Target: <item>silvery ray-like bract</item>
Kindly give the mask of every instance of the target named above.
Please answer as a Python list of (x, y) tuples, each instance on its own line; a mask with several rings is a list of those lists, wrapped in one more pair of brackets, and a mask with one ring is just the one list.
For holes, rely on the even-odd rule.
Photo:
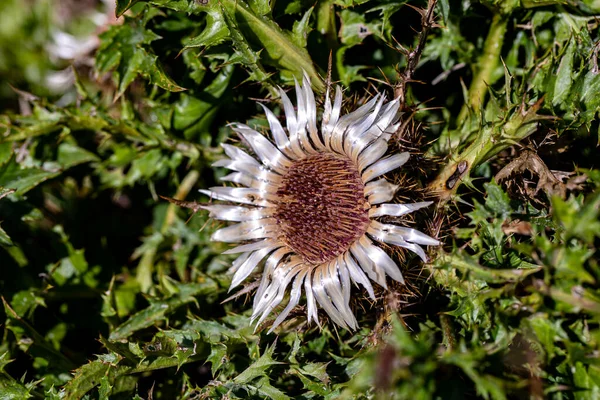
[(376, 242), (409, 249), (426, 262), (427, 257), (420, 245), (439, 245), (438, 241), (415, 229), (378, 221), (380, 217), (399, 217), (432, 204), (428, 202), (405, 204), (385, 203), (392, 200), (399, 186), (387, 181), (383, 175), (399, 168), (409, 160), (409, 153), (388, 154), (388, 142), (399, 125), (398, 100), (386, 102), (384, 96), (378, 95), (351, 113), (341, 116), (342, 90), (337, 86), (333, 105), (327, 92), (320, 132), (317, 126), (317, 111), (314, 94), (305, 75), (302, 87), (296, 83), (297, 111), (283, 89), (279, 89), (285, 115), (285, 128), (271, 110), (263, 106), (270, 128), (272, 140), (244, 124), (234, 123), (232, 127), (255, 156), (229, 144), (222, 145), (228, 158), (217, 161), (214, 166), (232, 170), (221, 180), (235, 183), (238, 187), (215, 187), (201, 192), (213, 198), (230, 204), (213, 204), (202, 206), (216, 219), (236, 223), (215, 231), (211, 240), (240, 244), (224, 253), (240, 254), (229, 269), (233, 275), (231, 288), (238, 286), (260, 265), (264, 265), (258, 288), (254, 298), (252, 320), (259, 324), (284, 301), (290, 285), (289, 298), (272, 325), (271, 331), (280, 324), (299, 303), (303, 292), (306, 298), (308, 320), (319, 324), (317, 306), (321, 307), (335, 323), (344, 328), (357, 329), (358, 323), (349, 306), (352, 283), (362, 286), (375, 301), (371, 280), (386, 288), (386, 275), (404, 284), (404, 278), (397, 264)]

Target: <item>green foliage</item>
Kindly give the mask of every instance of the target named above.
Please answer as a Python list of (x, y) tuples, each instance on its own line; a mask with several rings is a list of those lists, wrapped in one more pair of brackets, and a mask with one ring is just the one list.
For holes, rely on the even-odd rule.
[(152, 51), (148, 49), (148, 45), (161, 38), (150, 30), (145, 28), (146, 23), (155, 15), (159, 15), (156, 9), (144, 11), (144, 15), (139, 15), (134, 23), (115, 26), (99, 36), (101, 43), (96, 55), (96, 67), (99, 73), (105, 73), (114, 69), (112, 75), (118, 88), (117, 97), (121, 96), (138, 75), (141, 75), (152, 83), (166, 90), (176, 92), (184, 90), (166, 75), (162, 67), (158, 62), (157, 57)]
[[(114, 10), (91, 0), (80, 7), (66, 0), (40, 0), (23, 3), (11, 0), (0, 3), (0, 292), (3, 302), (0, 347), (0, 398), (97, 399), (209, 399), (518, 398), (594, 399), (600, 397), (600, 296), (598, 250), (600, 239), (600, 177), (596, 156), (599, 137), (598, 1), (438, 1), (433, 12), (436, 24), (427, 27), (425, 1), (387, 0), (336, 1), (196, 0), (115, 0)], [(249, 323), (251, 303), (244, 295), (227, 302), (231, 258), (209, 236), (219, 227), (197, 208), (197, 189), (216, 184), (222, 173), (209, 166), (222, 155), (221, 144), (234, 140), (226, 124), (239, 120), (261, 128), (268, 125), (254, 101), (261, 98), (280, 114), (277, 87), (290, 88), (306, 71), (321, 105), (331, 55), (331, 76), (357, 104), (379, 90), (390, 96), (409, 77), (402, 105), (406, 124), (394, 144), (415, 153), (405, 172), (411, 182), (439, 199), (438, 211), (420, 214), (415, 222), (444, 241), (425, 266), (410, 257), (402, 266), (412, 291), (390, 283), (391, 293), (378, 289), (373, 305), (358, 288), (352, 293), (360, 328), (357, 332), (338, 331), (324, 319), (322, 328), (306, 325), (306, 310), (300, 306), (273, 336)], [(67, 33), (79, 41), (68, 58), (62, 57), (71, 44), (56, 33)], [(160, 196), (186, 201), (192, 211), (163, 200)], [(538, 158), (523, 156), (525, 147)], [(411, 189), (400, 194), (412, 198)]]

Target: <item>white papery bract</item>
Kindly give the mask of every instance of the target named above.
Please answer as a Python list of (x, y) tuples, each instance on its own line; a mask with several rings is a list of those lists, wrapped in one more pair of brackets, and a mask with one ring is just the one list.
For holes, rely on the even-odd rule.
[(253, 156), (232, 145), (222, 145), (228, 158), (218, 161), (213, 165), (231, 170), (222, 180), (235, 183), (239, 187), (216, 187), (201, 191), (211, 198), (229, 203), (204, 205), (214, 219), (236, 222), (215, 232), (211, 240), (239, 244), (225, 253), (239, 253), (230, 270), (233, 275), (231, 288), (238, 286), (259, 266), (263, 266), (260, 284), (254, 298), (252, 320), (260, 324), (281, 304), (289, 293), (287, 304), (279, 313), (270, 330), (278, 326), (300, 302), (303, 292), (306, 297), (308, 320), (319, 324), (317, 306), (321, 307), (335, 323), (344, 328), (357, 329), (357, 321), (349, 305), (352, 284), (362, 286), (374, 301), (373, 281), (386, 288), (386, 276), (404, 284), (403, 274), (397, 264), (376, 242), (402, 247), (415, 253), (425, 262), (427, 257), (421, 245), (439, 245), (438, 241), (415, 229), (378, 221), (382, 217), (400, 217), (432, 204), (428, 202), (405, 204), (389, 204), (399, 187), (387, 181), (383, 176), (403, 166), (409, 158), (409, 153), (388, 154), (388, 142), (399, 125), (398, 100), (386, 102), (384, 96), (377, 96), (351, 113), (341, 116), (342, 94), (338, 86), (332, 105), (327, 92), (320, 130), (317, 126), (317, 111), (314, 95), (306, 76), (301, 87), (296, 83), (297, 111), (286, 94), (280, 89), (285, 117), (285, 128), (269, 108), (263, 107), (270, 127), (271, 139), (243, 124), (233, 123), (232, 128), (253, 152)]

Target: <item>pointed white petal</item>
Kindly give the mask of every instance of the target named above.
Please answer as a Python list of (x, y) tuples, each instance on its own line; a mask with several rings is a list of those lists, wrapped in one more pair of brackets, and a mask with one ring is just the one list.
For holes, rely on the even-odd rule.
[[(304, 265), (300, 262), (296, 264), (290, 264), (290, 267), (286, 271), (285, 275), (277, 275), (271, 284), (273, 287), (273, 291), (268, 290), (265, 294), (269, 300), (266, 304), (261, 316), (256, 323), (257, 326), (281, 303), (287, 290), (287, 287), (295, 276), (303, 269)], [(251, 319), (252, 321), (256, 319), (258, 310), (255, 310)], [(275, 295), (271, 295), (271, 293), (275, 293)]]
[(410, 156), (408, 152), (402, 152), (404, 153), (395, 154), (386, 158), (380, 160), (366, 169), (362, 174), (362, 178), (364, 182), (368, 182), (386, 173), (396, 169), (400, 167), (405, 164), (408, 160)]
[[(332, 149), (330, 143), (331, 141), (331, 135), (336, 124), (338, 123), (341, 112), (342, 96), (342, 91), (340, 87), (336, 85), (336, 90), (334, 103), (333, 107), (330, 111), (325, 113), (322, 120), (322, 126), (321, 131), (324, 141), (324, 145), (328, 148)], [(331, 104), (327, 95), (327, 101), (329, 105)]]
[(378, 149), (381, 148), (387, 150), (387, 143), (384, 139), (382, 143), (376, 144), (377, 140), (380, 139), (380, 135), (372, 133), (372, 130), (367, 132), (354, 139), (351, 145), (346, 153), (351, 160), (355, 161), (358, 165), (361, 160), (364, 162), (371, 159), (378, 160), (371, 154), (376, 154), (372, 150), (365, 155), (361, 158), (359, 158), (359, 155), (369, 150), (372, 145), (376, 145)]
[(299, 84), (297, 80), (294, 78), (296, 96), (297, 108), (297, 114), (296, 130), (298, 131), (305, 128), (307, 123), (306, 100), (306, 96), (303, 89)]
[(253, 308), (253, 313), (250, 320), (253, 321), (267, 309), (274, 299), (284, 281), (286, 274), (300, 263), (296, 260), (293, 261), (289, 260), (287, 262), (279, 263), (272, 271), (270, 275), (270, 281), (265, 290), (257, 300)]
[[(377, 119), (380, 110), (386, 97), (382, 96), (376, 95), (374, 99), (378, 99), (373, 110), (368, 114), (363, 117), (349, 126), (346, 132), (343, 145), (344, 152), (349, 155), (352, 153), (353, 148), (359, 139), (368, 132)], [(372, 140), (377, 138), (375, 136)]]
[(269, 253), (274, 250), (274, 245), (270, 245), (259, 250), (253, 252), (242, 265), (241, 264), (233, 276), (229, 291), (230, 291), (235, 287), (236, 287), (249, 276), (256, 267), (261, 260)]
[(288, 132), (290, 144), (290, 148), (292, 152), (296, 155), (296, 158), (301, 158), (306, 154), (301, 147), (297, 133), (297, 118), (295, 110), (293, 105), (286, 93), (280, 88), (278, 88), (284, 108), (286, 119), (286, 125)]
[(234, 172), (220, 178), (221, 181), (237, 183), (246, 187), (255, 189), (262, 193), (270, 193), (274, 192), (276, 188), (282, 180), (281, 176), (271, 172), (265, 168), (262, 167), (257, 171), (250, 168), (243, 170), (244, 165), (241, 166), (242, 172)]
[(325, 288), (332, 302), (350, 329), (355, 329), (357, 326), (357, 322), (349, 306), (349, 294), (348, 297), (348, 301), (345, 300), (343, 290), (338, 271), (339, 271), (337, 260), (333, 260), (328, 265), (327, 271), (322, 271), (323, 274), (327, 274), (323, 278)]
[(285, 256), (292, 251), (286, 247), (282, 247), (273, 252), (266, 260), (260, 284), (255, 295), (253, 303), (253, 309), (256, 309), (260, 302), (271, 281), (271, 277), (275, 269), (280, 262)]
[(327, 124), (329, 121), (331, 117), (332, 111), (332, 107), (330, 95), (330, 87), (328, 84), (325, 96), (324, 106), (324, 110), (321, 119), (321, 130), (323, 133), (326, 129)]
[(405, 248), (412, 251), (418, 255), (424, 262), (429, 261), (423, 249), (417, 244), (411, 243), (405, 240), (401, 234), (395, 233), (393, 231), (386, 228), (382, 229), (379, 229), (377, 224), (380, 224), (376, 221), (372, 221), (367, 231), (369, 235), (378, 241), (385, 243), (394, 245)]
[(271, 327), (268, 332), (269, 333), (273, 332), (275, 328), (281, 324), (289, 314), (299, 303), (301, 295), (301, 291), (302, 285), (307, 274), (309, 270), (301, 270), (295, 278), (290, 295), (289, 301), (286, 307), (278, 316), (273, 323)]
[(348, 329), (348, 325), (339, 312), (332, 303), (325, 288), (327, 276), (327, 263), (318, 267), (315, 271), (313, 276), (312, 285), (313, 292), (319, 304), (334, 322), (343, 328)]
[(341, 123), (343, 119), (344, 120), (348, 120), (350, 124), (360, 119), (364, 116), (371, 111), (378, 101), (380, 96), (376, 96), (371, 99), (366, 103), (357, 109), (350, 113), (343, 116), (340, 120)]
[(341, 280), (342, 288), (344, 303), (349, 305), (351, 289), (350, 275), (346, 264), (343, 256), (339, 256), (337, 260), (338, 271)]
[(265, 106), (261, 103), (258, 103), (263, 109), (267, 118), (270, 128), (271, 133), (276, 144), (279, 149), (283, 152), (289, 155), (286, 151), (290, 145), (288, 137), (283, 128), (279, 120), (270, 109)]
[(238, 160), (222, 159), (212, 163), (212, 167), (222, 167), (239, 172), (257, 180), (266, 182), (277, 183), (280, 181), (281, 177), (275, 173), (272, 172), (267, 169), (254, 160), (254, 163), (250, 163)]
[(387, 285), (385, 277), (385, 273), (383, 269), (379, 266), (374, 263), (368, 256), (365, 250), (360, 243), (360, 241), (356, 241), (351, 247), (350, 250), (357, 262), (359, 267), (368, 275), (370, 279), (374, 281), (387, 290)]
[(388, 141), (391, 136), (390, 132), (394, 132), (398, 129), (396, 125), (389, 124), (397, 118), (399, 102), (395, 100), (382, 107), (376, 121), (367, 131), (357, 136), (353, 142), (351, 151), (348, 154), (350, 158), (359, 164), (360, 170), (375, 162), (384, 154), (388, 147), (387, 145)]
[(389, 233), (400, 236), (406, 241), (423, 245), (429, 245), (436, 246), (440, 244), (439, 241), (415, 229), (388, 224), (383, 224), (377, 221), (371, 221), (371, 226), (385, 233)]
[(217, 205), (206, 205), (200, 206), (200, 208), (209, 211), (209, 217), (224, 221), (230, 221), (239, 222), (262, 219), (272, 215), (272, 210), (268, 208), (250, 208), (241, 206), (223, 205), (219, 204)]
[(234, 260), (228, 271), (229, 274), (234, 274), (244, 262), (248, 259), (251, 254), (250, 252), (246, 252), (248, 253), (243, 253)]
[(402, 123), (396, 123), (388, 126), (388, 127), (384, 132), (382, 135), (382, 137), (384, 137), (389, 141), (393, 134), (397, 132), (401, 124)]
[(394, 227), (394, 233), (401, 234), (406, 241), (423, 245), (437, 246), (441, 243), (435, 239), (416, 229), (403, 227)]
[(274, 237), (276, 234), (276, 228), (273, 220), (265, 219), (264, 220), (250, 221), (243, 222), (220, 229), (214, 232), (210, 240), (228, 243), (234, 243), (242, 241)]
[(264, 239), (258, 241), (238, 246), (225, 251), (221, 254), (235, 254), (256, 251), (265, 248), (269, 247), (274, 246), (277, 242), (271, 239)]
[(253, 165), (260, 168), (260, 165), (256, 159), (239, 148), (228, 144), (223, 144), (221, 145), (228, 157), (232, 160)]
[(234, 172), (220, 178), (221, 181), (228, 182), (232, 182), (250, 188), (256, 189), (262, 192), (265, 192), (269, 190), (273, 187), (272, 183), (260, 180), (258, 180), (247, 174), (239, 172)]
[(312, 287), (312, 275), (315, 271), (309, 271), (305, 279), (304, 284), (306, 298), (307, 304), (307, 313), (308, 321), (314, 321), (320, 328), (321, 326), (318, 317), (317, 307), (314, 294)]
[(344, 153), (343, 144), (347, 129), (352, 124), (358, 121), (370, 111), (375, 105), (377, 101), (377, 96), (353, 112), (345, 115), (341, 117), (331, 133), (329, 147), (334, 151), (340, 153)]
[(271, 143), (268, 139), (258, 132), (242, 124), (232, 124), (234, 131), (236, 131), (241, 138), (247, 141), (264, 165), (280, 173), (284, 173), (291, 164), (291, 161)]
[(211, 187), (210, 190), (201, 189), (200, 192), (213, 199), (224, 201), (236, 202), (239, 203), (267, 207), (273, 205), (265, 198), (272, 199), (274, 197), (266, 192), (251, 188), (216, 187)]
[(332, 107), (330, 96), (330, 85), (327, 85), (324, 104), (324, 110), (322, 116), (322, 123), (325, 124), (330, 120)]
[(372, 205), (379, 204), (388, 201), (392, 200), (395, 194), (399, 187), (398, 185), (395, 185), (383, 178), (378, 180), (370, 182), (365, 185), (365, 196), (367, 197), (367, 201)]
[(295, 131), (297, 122), (296, 111), (295, 113), (294, 107), (291, 101), (287, 95), (284, 90), (279, 87), (278, 90), (284, 107), (284, 111), (285, 115), (286, 125), (288, 132)]
[(310, 84), (310, 81), (305, 71), (303, 77), (303, 89), (305, 97), (305, 108), (306, 112), (307, 128), (314, 145), (318, 148), (323, 148), (322, 142), (318, 136), (316, 109), (315, 97)]
[(394, 124), (399, 118), (398, 108), (399, 106), (399, 102), (397, 98), (382, 107), (377, 119), (368, 131), (369, 134), (375, 137), (380, 137), (387, 142), (391, 138), (391, 134), (395, 132), (400, 124)]
[(388, 148), (388, 144), (386, 138), (381, 137), (371, 143), (361, 152), (353, 159), (357, 163), (359, 171), (361, 171), (380, 160), (381, 158), (386, 152)]
[(311, 154), (316, 152), (308, 137), (307, 129), (308, 119), (307, 98), (306, 90), (311, 90), (309, 85), (306, 87), (301, 87), (295, 79), (295, 84), (297, 103), (297, 119), (295, 131), (296, 132), (290, 131), (290, 136), (296, 135), (305, 153)]
[(374, 291), (371, 284), (369, 280), (362, 270), (358, 265), (348, 251), (344, 255), (344, 261), (352, 279), (355, 283), (363, 286), (368, 293), (370, 298), (375, 301)]
[(371, 208), (369, 211), (369, 217), (372, 218), (383, 216), (402, 216), (408, 214), (425, 207), (429, 206), (434, 203), (431, 201), (425, 201), (427, 202), (422, 202), (403, 204), (383, 204), (378, 207)]
[[(342, 291), (341, 283), (339, 278), (337, 266), (337, 262), (335, 260), (328, 263), (326, 269), (321, 270), (322, 278), (325, 287), (327, 291), (329, 297), (332, 301), (332, 302), (341, 314), (341, 312), (344, 308), (344, 297)], [(343, 316), (344, 320), (346, 318)]]
[[(387, 274), (393, 279), (403, 284), (405, 283), (403, 276), (400, 269), (395, 262), (391, 259), (387, 253), (380, 248), (374, 245), (370, 240), (363, 237), (365, 241), (362, 244), (365, 251), (370, 259), (377, 265), (384, 269)], [(370, 243), (365, 243), (368, 241)]]
[(317, 106), (315, 102), (315, 95), (312, 90), (308, 77), (305, 72), (302, 82), (305, 96), (306, 114), (306, 127), (310, 141), (315, 149), (321, 151), (326, 149), (317, 127)]

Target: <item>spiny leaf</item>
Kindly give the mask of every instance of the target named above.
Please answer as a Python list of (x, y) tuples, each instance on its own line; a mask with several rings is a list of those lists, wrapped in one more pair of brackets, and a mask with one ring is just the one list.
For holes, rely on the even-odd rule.
[(238, 384), (246, 384), (259, 377), (263, 377), (269, 368), (274, 365), (283, 364), (280, 362), (276, 361), (272, 358), (275, 347), (275, 343), (266, 349), (262, 356), (251, 365), (245, 370), (241, 373), (235, 377), (233, 381)]
[(127, 10), (140, 1), (141, 0), (116, 0), (116, 3), (115, 14), (117, 18), (122, 16)]
[(18, 340), (26, 339), (22, 341), (22, 348), (32, 356), (53, 361), (53, 367), (63, 371), (67, 371), (74, 368), (75, 364), (64, 355), (58, 351), (26, 321), (16, 313), (4, 298), (2, 298), (5, 312), (7, 316), (6, 327), (16, 336)]
[(592, 243), (595, 237), (600, 237), (600, 221), (597, 220), (600, 213), (600, 191), (597, 191), (586, 198), (584, 203), (581, 205), (581, 199), (571, 197), (568, 201), (564, 201), (557, 197), (552, 198), (555, 220), (565, 228), (565, 238), (576, 237), (580, 238), (588, 243)]
[(260, 394), (267, 396), (271, 399), (276, 400), (287, 400), (292, 399), (286, 395), (280, 390), (271, 385), (269, 378), (267, 376), (263, 377), (254, 385)]
[(102, 43), (96, 54), (96, 66), (99, 72), (106, 73), (113, 70), (114, 78), (118, 86), (117, 98), (123, 95), (128, 86), (140, 75), (147, 79), (152, 83), (168, 91), (177, 92), (186, 90), (175, 83), (164, 71), (162, 66), (157, 57), (148, 45), (161, 37), (144, 26), (145, 18), (133, 19), (126, 18), (126, 23), (111, 26), (109, 30), (101, 35)]
[[(59, 175), (61, 170), (46, 170), (35, 167), (26, 167), (17, 162), (16, 157), (12, 154), (0, 161), (0, 186), (21, 195), (27, 192), (43, 182)], [(11, 143), (3, 143), (1, 147), (11, 146)]]
[(13, 244), (9, 236), (0, 225), (0, 245), (3, 246), (12, 246)]
[[(214, 79), (199, 92), (192, 94), (182, 94), (179, 100), (174, 104), (173, 117), (173, 128), (184, 131), (184, 137), (189, 140), (196, 140), (200, 135), (210, 131), (211, 124), (217, 113), (227, 98), (227, 94), (234, 71), (234, 65), (225, 65), (219, 72)], [(208, 136), (212, 139), (212, 134)]]
[(251, 47), (235, 22), (224, 9), (223, 16), (229, 30), (231, 39), (236, 53), (230, 62), (239, 62), (251, 71), (251, 73), (248, 79), (254, 81), (261, 82), (268, 87), (273, 96), (277, 96), (279, 94), (270, 80), (269, 75), (264, 69), (260, 60), (260, 52), (255, 52)]
[(96, 360), (82, 366), (75, 371), (73, 379), (70, 380), (64, 388), (65, 400), (73, 400), (82, 398), (85, 394), (100, 383), (110, 369), (110, 365), (106, 364), (99, 360)]
[[(212, 46), (222, 41), (230, 35), (226, 18), (236, 22), (243, 36), (251, 39), (261, 49), (264, 56), (264, 60), (292, 73), (296, 77), (300, 79), (304, 71), (308, 74), (314, 88), (320, 92), (324, 91), (324, 86), (313, 65), (310, 57), (305, 48), (299, 46), (287, 37), (285, 32), (269, 17), (255, 14), (244, 1), (224, 0), (220, 2), (212, 2), (195, 10), (208, 13), (207, 20), (207, 28), (198, 36), (186, 43), (186, 47)], [(253, 60), (248, 60), (247, 64), (255, 64)]]
[(125, 339), (138, 330), (154, 325), (157, 321), (161, 321), (167, 314), (172, 312), (179, 307), (194, 301), (196, 296), (205, 295), (216, 291), (218, 288), (217, 284), (210, 278), (206, 278), (203, 283), (182, 284), (177, 288), (181, 291), (168, 300), (155, 301), (148, 307), (132, 316), (125, 322), (115, 329), (110, 335), (110, 340), (115, 341)]
[(565, 52), (561, 59), (556, 76), (556, 81), (554, 87), (554, 95), (551, 103), (555, 106), (562, 106), (562, 105), (568, 97), (574, 80), (573, 61), (574, 63), (575, 44), (572, 42), (566, 47)]

